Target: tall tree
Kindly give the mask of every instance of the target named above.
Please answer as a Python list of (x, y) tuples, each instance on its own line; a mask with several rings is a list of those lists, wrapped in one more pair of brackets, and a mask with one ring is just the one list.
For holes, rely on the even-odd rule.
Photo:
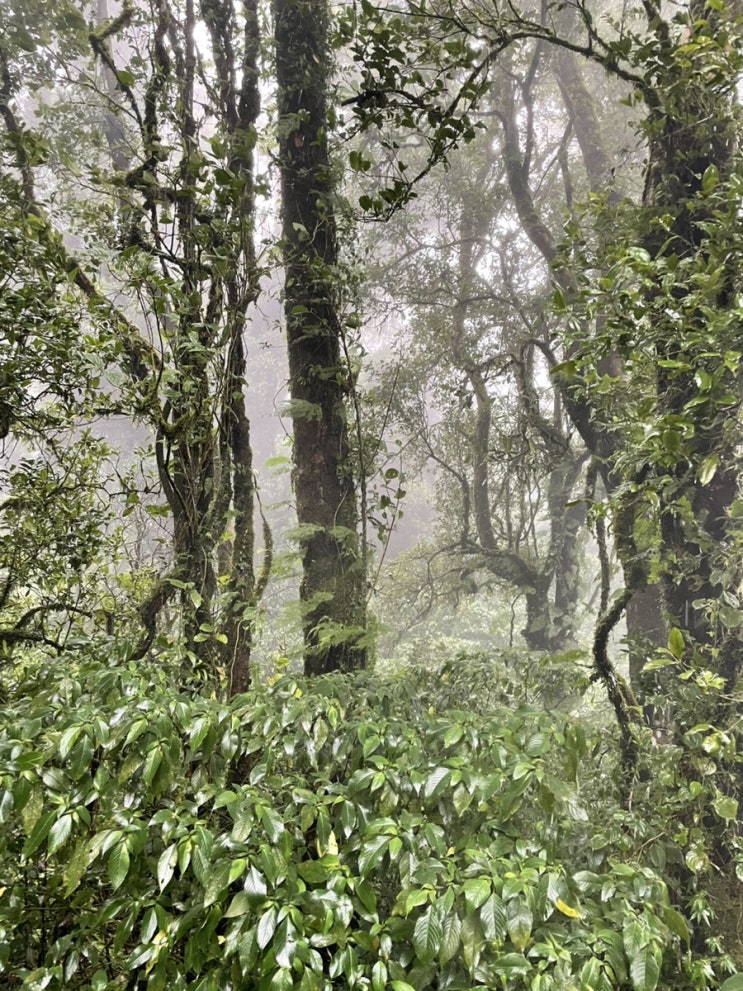
[(303, 561), (301, 593), (305, 642), (305, 671), (311, 674), (364, 667), (365, 565), (358, 538), (355, 484), (350, 455), (347, 403), (351, 372), (342, 356), (343, 324), (332, 167), (328, 147), (328, 91), (331, 69), (328, 39), (329, 7), (325, 0), (273, 0), (279, 115), (279, 153), (281, 174), (285, 312), (294, 439), (294, 485)]
[[(79, 19), (62, 19), (65, 30), (90, 48), (76, 47), (72, 89), (84, 89), (100, 114), (76, 119), (77, 141), (90, 150), (89, 166), (54, 118), (69, 113), (62, 93), (40, 120), (22, 117), (34, 95), (20, 69), (30, 50), (43, 67), (42, 37), (28, 34), (12, 49), (0, 49), (2, 79), (1, 108), (8, 135), (8, 183), (14, 183), (22, 214), (32, 220), (25, 234), (55, 259), (58, 281), (66, 281), (86, 303), (90, 324), (107, 328), (113, 343), (106, 355), (119, 392), (115, 404), (102, 404), (100, 415), (113, 409), (145, 422), (153, 434), (157, 477), (172, 520), (172, 567), (159, 578), (138, 609), (143, 631), (132, 651), (141, 657), (154, 641), (160, 612), (178, 596), (186, 656), (210, 678), (219, 676), (233, 693), (247, 686), (255, 608), (270, 569), (270, 538), (261, 576), (253, 568), (255, 497), (249, 427), (244, 398), (245, 334), (260, 282), (254, 247), (255, 193), (253, 152), (259, 110), (257, 9), (248, 1), (238, 15), (231, 3), (205, 0), (199, 10), (193, 0), (176, 7), (165, 0), (150, 11), (127, 5), (87, 36)], [(51, 147), (67, 186), (59, 182), (53, 192), (61, 205), (50, 211), (49, 174), (36, 181)], [(196, 40), (198, 23), (204, 24), (215, 77), (207, 73)], [(94, 244), (75, 253), (57, 223), (61, 210), (80, 245)], [(92, 179), (96, 194), (82, 203), (79, 188)], [(104, 85), (96, 84), (94, 58)]]

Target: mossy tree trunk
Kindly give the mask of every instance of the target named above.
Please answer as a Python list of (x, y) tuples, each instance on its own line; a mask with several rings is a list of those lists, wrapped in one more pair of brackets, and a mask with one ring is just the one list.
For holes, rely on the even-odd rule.
[(301, 592), (305, 645), (305, 672), (311, 674), (364, 667), (365, 569), (357, 532), (356, 494), (350, 456), (346, 404), (350, 376), (342, 358), (342, 327), (333, 182), (327, 135), (327, 95), (330, 67), (328, 40), (328, 7), (325, 0), (273, 0), (278, 95), (283, 245), (285, 276), (285, 312), (294, 439), (295, 494), (303, 561)]

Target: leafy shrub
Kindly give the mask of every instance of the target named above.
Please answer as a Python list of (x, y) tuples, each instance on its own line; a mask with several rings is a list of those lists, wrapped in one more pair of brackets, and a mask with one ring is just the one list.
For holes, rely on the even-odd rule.
[(633, 861), (621, 843), (592, 849), (591, 811), (583, 805), (580, 783), (587, 747), (582, 728), (562, 717), (524, 707), (481, 715), (459, 709), (429, 711), (403, 681), (339, 675), (307, 682), (287, 677), (226, 704), (176, 693), (155, 670), (90, 665), (31, 686), (3, 709), (0, 716), (0, 966), (4, 988), (107, 990), (124, 988), (282, 991), (357, 988), (366, 991), (481, 988), (580, 989), (656, 988), (665, 961), (675, 972), (689, 947), (689, 933), (655, 870)]

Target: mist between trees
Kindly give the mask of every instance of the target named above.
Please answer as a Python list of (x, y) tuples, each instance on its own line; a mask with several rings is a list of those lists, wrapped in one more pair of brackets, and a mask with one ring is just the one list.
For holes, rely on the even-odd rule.
[(472, 989), (743, 989), (739, 831), (742, 507), (740, 488), (742, 331), (740, 101), (743, 12), (737, 2), (370, 0), (126, 0), (0, 0), (0, 114), (2, 118), (0, 260), (0, 983), (9, 988), (439, 991)]

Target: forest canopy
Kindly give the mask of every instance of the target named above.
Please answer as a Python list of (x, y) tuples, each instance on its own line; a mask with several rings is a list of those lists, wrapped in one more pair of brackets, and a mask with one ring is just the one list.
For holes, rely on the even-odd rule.
[(743, 11), (734, 0), (388, 1), (271, 0), (0, 0), (0, 898), (0, 984), (11, 989), (245, 991), (374, 991), (743, 989), (740, 709), (743, 654), (741, 443), (743, 332), (740, 123)]

